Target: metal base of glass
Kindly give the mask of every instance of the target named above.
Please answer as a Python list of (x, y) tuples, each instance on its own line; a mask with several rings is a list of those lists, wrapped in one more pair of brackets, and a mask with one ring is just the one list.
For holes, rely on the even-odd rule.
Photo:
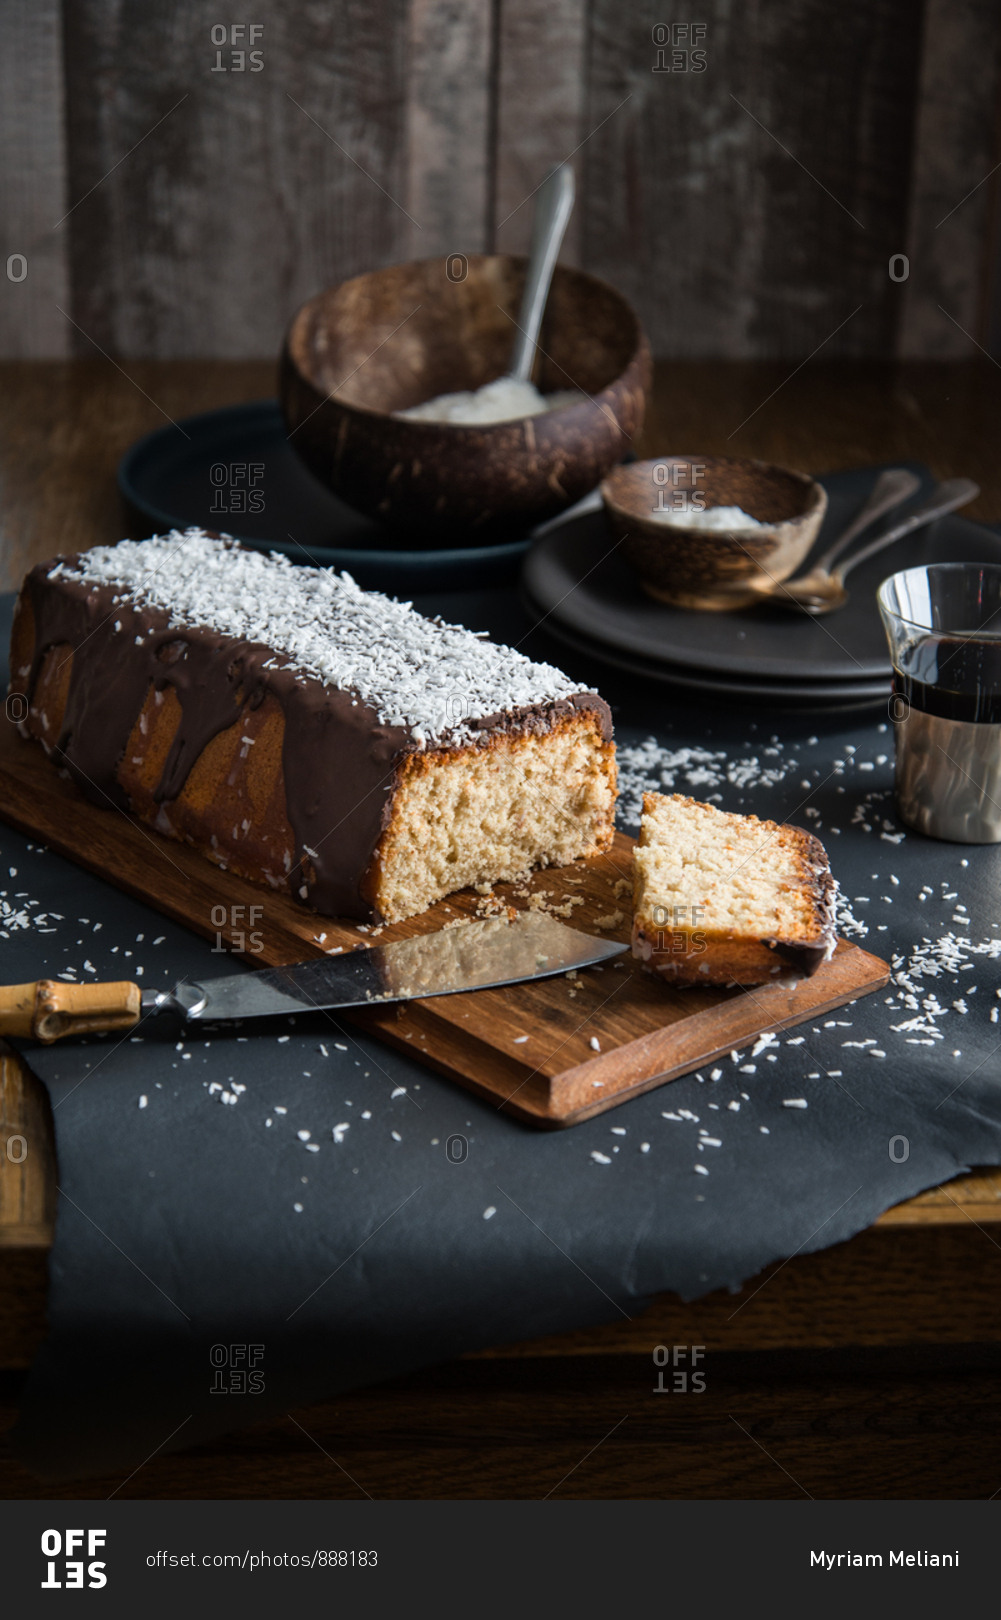
[(900, 815), (909, 826), (934, 839), (975, 844), (1001, 842), (1001, 725), (950, 720), (909, 707), (907, 714), (894, 722), (896, 750), (896, 794)]

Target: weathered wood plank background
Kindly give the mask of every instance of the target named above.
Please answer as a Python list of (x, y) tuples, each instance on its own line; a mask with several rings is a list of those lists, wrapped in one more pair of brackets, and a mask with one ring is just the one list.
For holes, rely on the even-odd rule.
[(564, 257), (616, 282), (636, 303), (658, 356), (747, 358), (833, 356), (963, 357), (1001, 350), (999, 80), (1001, 29), (997, 0), (750, 0), (709, 0), (698, 8), (702, 36), (671, 34), (671, 17), (612, 0), (257, 0), (241, 24), (194, 0), (154, 8), (135, 0), (0, 0), (0, 353), (8, 356), (249, 357), (274, 354), (291, 311), (320, 286), (396, 259), (526, 245), (534, 190), (552, 164), (573, 154), (579, 199)]

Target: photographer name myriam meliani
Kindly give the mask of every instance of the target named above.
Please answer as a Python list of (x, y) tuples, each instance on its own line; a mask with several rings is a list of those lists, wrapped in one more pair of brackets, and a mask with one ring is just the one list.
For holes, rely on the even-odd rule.
[(957, 1568), (959, 1564), (959, 1549), (946, 1553), (930, 1552), (926, 1550), (907, 1552), (901, 1550), (891, 1551), (885, 1556), (879, 1553), (864, 1553), (849, 1551), (835, 1553), (810, 1551), (810, 1566), (822, 1568), (826, 1572), (841, 1568), (881, 1568), (885, 1565), (892, 1568)]

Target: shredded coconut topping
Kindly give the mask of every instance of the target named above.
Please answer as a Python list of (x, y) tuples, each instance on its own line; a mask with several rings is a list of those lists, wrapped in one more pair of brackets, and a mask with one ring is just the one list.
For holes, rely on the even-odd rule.
[(548, 703), (583, 690), (554, 666), (535, 663), (517, 651), (488, 641), (463, 627), (429, 621), (406, 604), (377, 593), (363, 591), (346, 572), (295, 565), (278, 553), (267, 555), (212, 538), (195, 528), (138, 542), (127, 540), (83, 553), (76, 564), (58, 563), (48, 577), (123, 586), (123, 602), (169, 610), (171, 628), (202, 626), (272, 648), (297, 673), (352, 692), (377, 711), (381, 724), (409, 727), (418, 746), (476, 740), (474, 722), (507, 711)]

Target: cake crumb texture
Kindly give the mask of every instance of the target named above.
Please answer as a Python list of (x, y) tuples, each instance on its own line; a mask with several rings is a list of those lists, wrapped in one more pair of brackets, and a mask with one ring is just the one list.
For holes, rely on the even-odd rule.
[(682, 983), (759, 985), (784, 972), (810, 975), (832, 954), (836, 944), (834, 917), (835, 882), (822, 843), (803, 829), (721, 810), (684, 795), (644, 794), (640, 842), (634, 854), (633, 954), (661, 976)]
[(614, 762), (605, 752), (598, 723), (587, 712), (560, 720), (544, 735), (500, 733), (485, 749), (410, 755), (405, 764), (394, 804), (394, 817), (379, 852), (379, 910), (390, 922), (414, 914), (455, 889), (523, 878), (534, 868), (565, 865), (608, 848), (614, 835), (615, 779)]

